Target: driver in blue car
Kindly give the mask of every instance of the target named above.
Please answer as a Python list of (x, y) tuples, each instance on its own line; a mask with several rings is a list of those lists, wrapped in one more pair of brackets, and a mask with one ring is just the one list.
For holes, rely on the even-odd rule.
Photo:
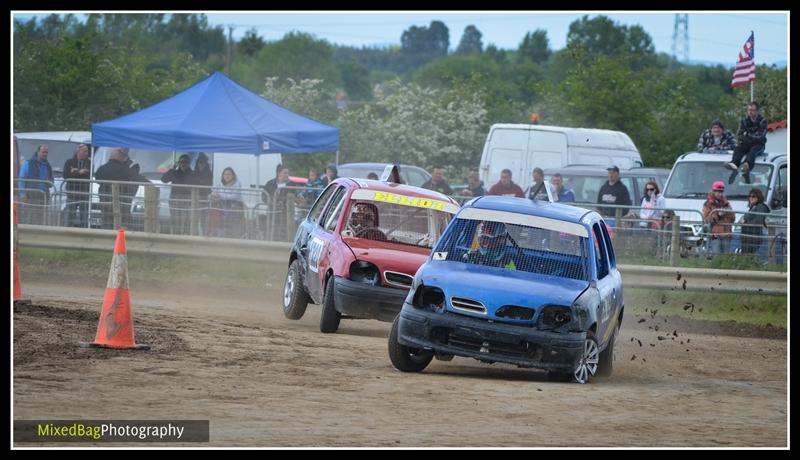
[(464, 254), (463, 258), (469, 263), (486, 266), (516, 270), (516, 265), (513, 259), (509, 253), (507, 245), (508, 235), (505, 225), (500, 222), (485, 221), (480, 224), (478, 232), (477, 247)]

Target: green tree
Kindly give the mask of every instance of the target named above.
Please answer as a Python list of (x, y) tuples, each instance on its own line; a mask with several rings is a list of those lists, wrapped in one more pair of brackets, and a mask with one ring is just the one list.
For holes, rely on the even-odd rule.
[(372, 90), (370, 82), (370, 72), (362, 66), (354, 62), (345, 62), (337, 64), (341, 74), (341, 79), (343, 88), (351, 101), (368, 101), (372, 99)]
[[(788, 89), (787, 70), (763, 65), (756, 67), (756, 79), (754, 85), (754, 100), (759, 103), (761, 113), (769, 122), (773, 122), (787, 119)], [(739, 109), (738, 114), (739, 118), (744, 117), (746, 105), (750, 100), (750, 84), (736, 88), (734, 92)]]
[(249, 57), (253, 57), (255, 55), (265, 46), (265, 42), (262, 37), (257, 34), (256, 28), (252, 28), (246, 32), (244, 36), (237, 44), (237, 48), (239, 52)]
[(468, 54), (477, 53), (479, 54), (483, 51), (482, 36), (481, 32), (473, 25), (468, 25), (464, 30), (464, 31), (457, 49), (455, 53), (462, 54)]
[(258, 54), (254, 64), (257, 75), (284, 78), (290, 78), (296, 81), (307, 79), (315, 79), (320, 80), (331, 89), (340, 85), (340, 73), (332, 61), (333, 48), (327, 41), (318, 39), (307, 33), (293, 32), (285, 35), (280, 41), (266, 44)]
[(403, 32), (401, 36), (401, 52), (409, 58), (409, 62), (413, 67), (417, 67), (433, 60), (447, 55), (449, 47), (449, 29), (440, 21), (432, 21), (429, 27), (423, 27), (413, 26)]
[(572, 49), (581, 49), (590, 56), (602, 55), (606, 56), (627, 55), (630, 62), (631, 67), (640, 69), (655, 63), (655, 49), (651, 38), (641, 26), (635, 25), (630, 27), (616, 24), (606, 16), (601, 15), (590, 19), (586, 16), (570, 24), (567, 39), (567, 46)]
[(549, 41), (546, 30), (538, 29), (533, 32), (527, 32), (519, 46), (517, 55), (520, 60), (529, 59), (536, 63), (540, 64), (546, 62), (552, 54), (552, 52), (549, 46)]

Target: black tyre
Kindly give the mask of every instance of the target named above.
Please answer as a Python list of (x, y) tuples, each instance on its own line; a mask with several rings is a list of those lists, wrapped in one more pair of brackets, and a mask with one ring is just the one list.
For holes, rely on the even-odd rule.
[(423, 350), (408, 347), (401, 344), (398, 341), (399, 315), (394, 319), (388, 342), (388, 348), (390, 359), (395, 368), (403, 372), (420, 372), (426, 368), (434, 357), (434, 353)]
[(572, 373), (554, 372), (552, 371), (548, 373), (549, 380), (562, 382), (567, 381), (571, 381), (583, 384), (588, 382), (592, 376), (597, 374), (599, 359), (598, 343), (594, 332), (588, 330), (584, 344), (584, 350), (575, 368)]
[(336, 310), (335, 306), (334, 285), (335, 279), (332, 275), (328, 280), (326, 286), (320, 320), (320, 331), (324, 333), (335, 333), (339, 327), (341, 316), (340, 312)]
[(613, 334), (607, 346), (599, 355), (599, 359), (596, 373), (595, 375), (602, 377), (607, 377), (611, 376), (613, 370), (614, 350), (617, 335), (618, 336), (620, 325), (618, 324), (615, 329)]
[(284, 288), (283, 305), (283, 311), (286, 318), (296, 320), (301, 319), (306, 310), (309, 300), (302, 286), (300, 275), (301, 270), (300, 261), (296, 259), (290, 264)]

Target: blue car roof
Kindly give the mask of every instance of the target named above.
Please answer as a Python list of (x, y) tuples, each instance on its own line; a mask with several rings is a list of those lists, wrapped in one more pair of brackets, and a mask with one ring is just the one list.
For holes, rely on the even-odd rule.
[(593, 211), (570, 205), (512, 197), (500, 196), (492, 196), (480, 197), (469, 202), (462, 207), (462, 210), (471, 207), (482, 209), (506, 211), (521, 214), (537, 216), (581, 224), (581, 219), (588, 213)]

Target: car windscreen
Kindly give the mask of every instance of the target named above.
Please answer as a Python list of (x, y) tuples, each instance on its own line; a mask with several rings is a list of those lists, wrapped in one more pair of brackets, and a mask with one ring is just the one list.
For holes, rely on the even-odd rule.
[(367, 200), (352, 200), (346, 223), (342, 232), (343, 236), (396, 243), (426, 248), (432, 248), (451, 219), (452, 214), (448, 212), (430, 208), (410, 206), (395, 203)]
[(725, 196), (730, 200), (747, 200), (751, 188), (759, 188), (766, 194), (773, 170), (772, 165), (764, 164), (757, 164), (750, 173), (751, 184), (746, 183), (742, 174), (738, 174), (732, 183), (727, 183), (732, 172), (725, 168), (723, 161), (715, 162), (684, 161), (675, 164), (664, 194), (665, 198), (683, 198), (704, 199), (710, 192), (715, 181), (721, 180), (726, 183)]
[(514, 270), (579, 280), (589, 280), (589, 275), (587, 238), (554, 228), (532, 225), (525, 225), (488, 220), (458, 218), (448, 229), (434, 251), (433, 259), (459, 262), (504, 270)]

